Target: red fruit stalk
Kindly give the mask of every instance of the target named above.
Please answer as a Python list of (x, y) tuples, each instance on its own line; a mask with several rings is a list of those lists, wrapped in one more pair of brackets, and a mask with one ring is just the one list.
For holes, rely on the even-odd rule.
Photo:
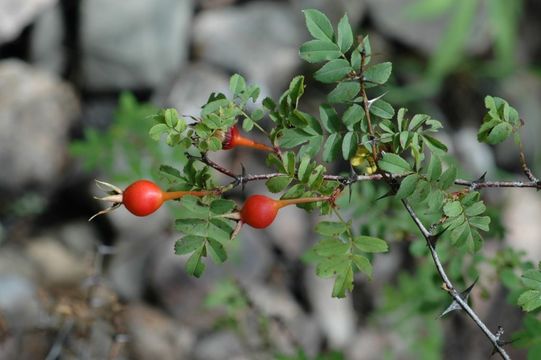
[(307, 203), (322, 201), (327, 201), (331, 199), (331, 197), (313, 197), (293, 199), (276, 200), (263, 195), (253, 195), (248, 197), (240, 211), (240, 217), (241, 221), (255, 228), (266, 228), (273, 222), (276, 217), (279, 210), (283, 207), (296, 204)]
[(271, 147), (264, 144), (258, 143), (248, 138), (242, 136), (238, 130), (237, 126), (233, 126), (225, 133), (224, 139), (222, 143), (222, 149), (227, 150), (237, 147), (248, 147), (264, 151), (274, 152), (275, 150)]
[(128, 211), (137, 216), (147, 216), (158, 210), (165, 201), (178, 199), (186, 195), (199, 196), (204, 196), (215, 192), (209, 191), (181, 191), (167, 192), (163, 191), (154, 183), (145, 179), (136, 181), (127, 187), (124, 191), (113, 185), (96, 180), (99, 187), (111, 194), (105, 197), (96, 199), (104, 201), (112, 202), (112, 206), (99, 212), (91, 217), (89, 221), (99, 215), (107, 213), (117, 208), (121, 205), (124, 205)]

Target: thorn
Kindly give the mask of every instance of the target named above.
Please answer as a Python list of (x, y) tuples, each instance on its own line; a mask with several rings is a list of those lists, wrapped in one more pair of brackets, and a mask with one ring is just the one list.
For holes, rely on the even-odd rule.
[[(462, 309), (461, 305), (455, 300), (453, 300), (451, 304), (445, 309), (439, 317), (440, 318), (453, 311)], [(478, 277), (470, 286), (459, 294), (460, 298), (464, 301), (467, 302), (469, 298), (471, 291), (476, 284), (478, 280)], [(448, 287), (443, 288), (447, 291), (451, 290), (446, 288)]]
[(387, 91), (377, 97), (373, 99), (369, 100), (368, 101), (368, 109), (370, 109), (373, 103), (382, 98), (389, 92)]
[(487, 171), (485, 171), (479, 178), (473, 181), (472, 180), (472, 184), (484, 183), (485, 182), (486, 174), (487, 176)]
[(377, 201), (382, 199), (388, 197), (395, 195), (395, 194), (394, 190), (390, 190), (390, 191), (379, 197), (375, 199)]
[(435, 247), (436, 245), (437, 240), (443, 235), (443, 233), (447, 231), (448, 227), (443, 227), (438, 233), (434, 234), (431, 235), (429, 239), (432, 247)]
[(245, 166), (241, 163), (241, 180), (240, 178), (241, 184), (241, 191), (244, 192), (245, 185), (246, 181), (245, 182), (246, 172)]
[(348, 203), (351, 204), (352, 196), (352, 185), (354, 181), (355, 181), (357, 177), (355, 172), (352, 166), (350, 164), (350, 176), (347, 181), (348, 191), (349, 189), (348, 199)]

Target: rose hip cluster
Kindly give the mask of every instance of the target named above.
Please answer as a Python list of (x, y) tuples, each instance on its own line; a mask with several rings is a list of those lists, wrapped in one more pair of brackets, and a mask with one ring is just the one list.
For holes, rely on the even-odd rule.
[[(158, 210), (165, 201), (179, 199), (187, 195), (200, 197), (220, 193), (219, 190), (181, 191), (168, 192), (161, 190), (159, 186), (148, 180), (142, 179), (134, 182), (124, 190), (105, 182), (97, 181), (98, 186), (109, 193), (109, 196), (95, 199), (111, 202), (112, 206), (93, 215), (89, 221), (99, 215), (107, 213), (123, 205), (128, 211), (137, 216), (147, 216)], [(228, 217), (238, 220), (255, 228), (265, 228), (272, 224), (281, 208), (290, 205), (323, 201), (330, 201), (332, 197), (312, 197), (278, 200), (257, 194), (249, 196), (238, 213), (233, 213)], [(272, 147), (258, 143), (241, 135), (238, 129), (235, 125), (225, 134), (223, 142), (223, 149), (228, 150), (240, 146), (253, 148), (266, 151), (276, 151)]]

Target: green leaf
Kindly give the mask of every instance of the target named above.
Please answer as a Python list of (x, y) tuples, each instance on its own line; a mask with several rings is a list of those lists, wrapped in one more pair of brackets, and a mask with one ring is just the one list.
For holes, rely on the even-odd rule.
[(343, 53), (345, 53), (350, 49), (353, 44), (353, 34), (351, 26), (348, 19), (347, 14), (345, 14), (341, 19), (338, 24), (337, 41), (338, 45)]
[(366, 257), (359, 255), (352, 255), (352, 260), (355, 265), (359, 270), (370, 278), (372, 278), (372, 273), (373, 271), (372, 266), (370, 262)]
[(325, 162), (331, 162), (337, 158), (341, 148), (341, 140), (340, 134), (336, 133), (332, 133), (327, 139), (324, 145), (323, 150), (322, 157)]
[(312, 63), (316, 63), (336, 59), (341, 56), (341, 52), (339, 48), (335, 43), (325, 40), (311, 40), (302, 44), (299, 51), (300, 57), (308, 62)]
[(353, 240), (353, 245), (361, 251), (371, 253), (379, 253), (388, 251), (388, 247), (387, 243), (383, 240), (378, 238), (368, 236), (364, 236), (356, 236)]
[(347, 225), (341, 222), (325, 221), (321, 221), (316, 225), (315, 229), (316, 233), (317, 233), (324, 236), (335, 236), (343, 233), (347, 231)]
[(169, 108), (164, 110), (164, 118), (165, 122), (169, 128), (174, 128), (176, 125), (178, 121), (178, 113), (175, 109)]
[(403, 199), (409, 196), (414, 192), (416, 187), (419, 180), (420, 179), (418, 174), (411, 174), (406, 177), (401, 181), (399, 189), (397, 193), (396, 192), (396, 197), (399, 199)]
[(400, 144), (402, 149), (406, 149), (409, 138), (409, 132), (405, 131), (402, 131), (399, 136), (399, 138)]
[(295, 153), (291, 152), (287, 151), (289, 152), (284, 153), (282, 157), (282, 161), (284, 168), (286, 171), (286, 173), (293, 177), (294, 175), (295, 177), (295, 168), (296, 158)]
[(431, 136), (423, 134), (422, 136), (425, 141), (426, 144), (433, 152), (441, 154), (447, 152), (447, 146), (435, 138)]
[(497, 144), (502, 142), (508, 138), (511, 134), (513, 130), (513, 128), (511, 124), (505, 122), (501, 122), (492, 129), (488, 135), (486, 139), (486, 142), (490, 144)]
[(539, 270), (533, 269), (525, 272), (522, 276), (522, 281), (523, 283), (527, 288), (541, 291), (541, 273)]
[(264, 111), (260, 109), (257, 109), (253, 111), (251, 115), (251, 119), (256, 122), (260, 120), (264, 117), (265, 113)]
[(336, 88), (332, 90), (329, 94), (327, 98), (330, 103), (344, 103), (352, 100), (359, 94), (360, 90), (360, 84), (355, 81), (345, 81), (339, 83)]
[(353, 128), (357, 123), (361, 122), (365, 115), (364, 110), (361, 106), (357, 104), (353, 104), (344, 112), (343, 116), (342, 121), (346, 126), (349, 130), (353, 130)]
[(427, 171), (427, 177), (429, 181), (433, 182), (437, 180), (441, 175), (442, 168), (440, 159), (436, 156), (432, 154)]
[(194, 251), (192, 255), (189, 258), (186, 264), (186, 271), (190, 274), (196, 277), (200, 277), (204, 271), (205, 267), (205, 265), (201, 260), (204, 248), (202, 245), (201, 247)]
[(229, 213), (234, 209), (236, 208), (236, 204), (234, 201), (225, 199), (217, 199), (212, 201), (210, 205), (210, 211), (214, 214), (220, 215), (224, 214)]
[(176, 181), (182, 178), (179, 170), (173, 167), (166, 165), (161, 165), (159, 169), (161, 175), (162, 175), (166, 178), (172, 181)]
[(471, 226), (475, 227), (483, 231), (489, 232), (489, 225), (491, 221), (491, 218), (487, 216), (474, 216), (476, 217), (472, 217), (468, 220)]
[(304, 93), (304, 76), (295, 76), (291, 81), (289, 86), (288, 99), (290, 105), (295, 109), (297, 108), (299, 99)]
[(341, 80), (353, 70), (348, 61), (344, 59), (334, 59), (327, 63), (317, 71), (314, 74), (315, 79), (321, 82), (326, 83), (332, 83)]
[(265, 183), (269, 191), (273, 193), (278, 193), (284, 191), (290, 183), (292, 179), (289, 176), (285, 175), (283, 176), (277, 176), (269, 179)]
[(350, 61), (352, 68), (356, 71), (360, 71), (360, 68), (362, 60), (361, 53), (359, 52), (360, 51), (356, 49), (352, 52)]
[(468, 206), (465, 210), (465, 214), (469, 217), (470, 217), (482, 214), (486, 209), (486, 207), (482, 201), (480, 201)]
[(203, 246), (204, 242), (205, 242), (205, 238), (201, 236), (187, 235), (175, 242), (175, 254), (180, 255), (184, 255), (190, 253)]
[(281, 135), (278, 140), (280, 145), (285, 148), (292, 148), (302, 144), (308, 141), (311, 135), (304, 131), (298, 128), (294, 128), (292, 129), (285, 129), (281, 131)]
[(337, 133), (340, 129), (340, 121), (335, 109), (333, 107), (326, 104), (324, 104), (319, 107), (321, 121), (325, 129), (330, 133)]
[(323, 180), (323, 176), (326, 170), (324, 166), (320, 164), (321, 165), (317, 165), (310, 175), (309, 175), (307, 184), (311, 189), (316, 188), (317, 188), (322, 184)]
[(247, 117), (243, 119), (242, 126), (243, 130), (248, 132), (252, 130), (254, 126), (254, 122), (249, 118)]
[(310, 34), (315, 38), (321, 40), (328, 40), (332, 42), (334, 39), (334, 33), (332, 25), (330, 21), (325, 14), (318, 10), (314, 9), (308, 9), (303, 11), (305, 18), (307, 28)]
[(517, 301), (517, 305), (521, 306), (524, 311), (529, 312), (541, 307), (541, 291), (537, 290), (527, 290), (520, 295)]
[(390, 119), (394, 116), (395, 112), (393, 108), (390, 104), (385, 101), (381, 99), (378, 100), (371, 104), (369, 111), (373, 114), (383, 119)]
[(441, 190), (445, 190), (452, 186), (457, 176), (457, 168), (453, 166), (451, 166), (445, 170), (439, 179), (439, 183)]
[(417, 131), (426, 121), (430, 119), (430, 115), (420, 114), (416, 114), (411, 120), (408, 126), (408, 130), (413, 131)]
[(458, 201), (451, 201), (449, 202), (448, 202), (444, 205), (443, 210), (446, 216), (450, 217), (454, 217), (460, 215), (462, 212), (462, 204)]
[(355, 132), (347, 132), (344, 137), (343, 139), (342, 146), (342, 153), (344, 160), (348, 160), (352, 157), (353, 157), (356, 152), (357, 148), (357, 144), (359, 143), (359, 139), (357, 133)]
[(343, 271), (338, 272), (335, 281), (333, 288), (332, 295), (334, 297), (341, 298), (345, 297), (346, 291), (352, 291), (353, 287), (353, 270), (351, 266), (351, 262), (343, 264)]
[(221, 98), (210, 102), (204, 106), (202, 112), (201, 111), (202, 116), (205, 116), (218, 111), (222, 108), (226, 108), (227, 107), (231, 104), (229, 100), (225, 98)]
[(349, 244), (343, 242), (337, 239), (331, 238), (319, 241), (313, 248), (313, 251), (317, 254), (324, 257), (337, 256), (342, 256), (346, 254), (349, 249)]
[(211, 238), (209, 238), (207, 242), (207, 254), (208, 252), (215, 263), (220, 264), (227, 260), (227, 254), (223, 245), (223, 244), (216, 240)]
[(311, 157), (306, 155), (301, 158), (298, 169), (298, 179), (302, 182), (306, 182), (311, 171), (314, 167), (312, 162), (311, 164)]
[(378, 167), (385, 171), (393, 174), (402, 175), (406, 174), (412, 171), (410, 164), (405, 160), (396, 154), (390, 153), (385, 153), (380, 161), (378, 161)]
[(165, 124), (161, 123), (153, 126), (149, 131), (149, 135), (152, 139), (156, 141), (160, 140), (161, 135), (169, 131), (169, 127)]
[(234, 74), (230, 79), (229, 87), (231, 91), (234, 95), (238, 95), (246, 89), (246, 82), (244, 78), (240, 75), (238, 74)]
[(378, 85), (382, 85), (386, 83), (390, 76), (392, 71), (392, 63), (387, 62), (382, 63), (371, 66), (365, 70), (364, 79), (366, 82)]

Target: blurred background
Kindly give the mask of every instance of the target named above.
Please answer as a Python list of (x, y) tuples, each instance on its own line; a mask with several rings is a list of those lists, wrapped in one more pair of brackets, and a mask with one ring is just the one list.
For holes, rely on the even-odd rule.
[[(534, 0), (297, 0), (0, 0), (0, 359), (443, 359), (488, 359), (491, 347), (471, 322), (459, 313), (440, 320), (436, 319), (449, 303), (429, 262), (405, 241), (391, 242), (391, 253), (376, 257), (373, 281), (357, 278), (354, 293), (341, 300), (331, 299), (332, 282), (315, 277), (314, 268), (300, 258), (317, 239), (312, 230), (316, 217), (294, 208), (284, 209), (275, 224), (263, 232), (245, 228), (225, 266), (210, 265), (201, 280), (192, 278), (184, 272), (185, 258), (174, 255), (173, 207), (161, 209), (153, 216), (139, 220), (122, 208), (89, 224), (87, 219), (102, 208), (91, 196), (97, 195), (93, 181), (96, 177), (123, 187), (141, 176), (161, 182), (156, 170), (159, 163), (177, 164), (180, 155), (148, 138), (149, 116), (163, 107), (176, 107), (180, 113), (197, 115), (212, 91), (228, 92), (229, 75), (237, 72), (261, 87), (264, 96), (278, 97), (295, 74), (306, 74), (309, 89), (302, 100), (305, 110), (315, 114), (329, 89), (310, 78), (315, 68), (299, 59), (298, 48), (308, 38), (301, 9), (320, 8), (336, 23), (346, 11), (356, 31), (370, 36), (375, 61), (393, 61), (393, 73), (386, 99), (415, 113), (424, 111), (445, 124), (444, 140), (462, 163), (462, 175), (475, 179), (487, 171), (487, 178), (522, 178), (516, 149), (511, 140), (496, 147), (478, 144), (475, 136), (484, 112), (483, 97), (488, 94), (506, 98), (524, 118), (523, 140), (529, 165), (541, 176), (541, 2)], [(501, 285), (505, 273), (492, 264), (541, 260), (541, 197), (530, 190), (485, 191), (486, 200), (496, 209), (484, 252), (485, 262), (478, 267), (480, 283), (474, 290), (474, 307), (492, 329), (502, 324), (509, 336), (521, 327), (522, 312), (508, 304), (509, 290)], [(216, 153), (215, 160), (238, 173), (243, 163), (250, 173), (265, 173), (264, 156), (250, 152)], [(264, 191), (264, 184), (252, 184), (232, 196), (240, 201), (247, 194)], [(525, 358), (526, 350), (517, 346), (509, 350), (515, 359)], [(377, 193), (377, 186), (368, 184), (361, 191)], [(525, 253), (505, 249), (510, 246)]]

